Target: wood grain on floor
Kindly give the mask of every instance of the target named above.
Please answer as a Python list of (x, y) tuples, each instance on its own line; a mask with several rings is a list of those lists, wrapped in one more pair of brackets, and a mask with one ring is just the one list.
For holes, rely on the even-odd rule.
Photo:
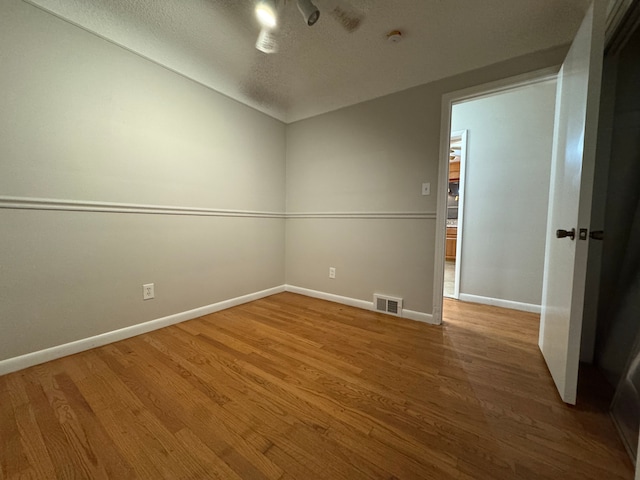
[(441, 328), (288, 293), (283, 293), (201, 318), (0, 377), (0, 479), (30, 478), (261, 479), (632, 479), (633, 469), (603, 405), (584, 396), (574, 408), (561, 403), (536, 345), (538, 324), (537, 315), (445, 299), (445, 321)]

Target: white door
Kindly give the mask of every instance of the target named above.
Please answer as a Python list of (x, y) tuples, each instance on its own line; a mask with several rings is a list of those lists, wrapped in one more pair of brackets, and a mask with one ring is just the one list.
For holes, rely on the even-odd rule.
[[(588, 242), (588, 238), (580, 239), (580, 229), (589, 229), (594, 166), (604, 40), (605, 2), (596, 0), (589, 10), (572, 44), (558, 76), (556, 112), (543, 287), (539, 345), (561, 397), (566, 403), (575, 404), (577, 387)], [(570, 233), (573, 228), (575, 232), (574, 240), (569, 236), (558, 238), (558, 229)]]

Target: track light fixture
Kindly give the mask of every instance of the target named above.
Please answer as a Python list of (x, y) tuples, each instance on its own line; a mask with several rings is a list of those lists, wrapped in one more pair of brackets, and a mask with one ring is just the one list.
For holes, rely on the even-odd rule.
[(268, 29), (264, 28), (261, 30), (255, 45), (256, 49), (264, 53), (269, 54), (278, 53), (278, 45), (277, 40), (275, 35), (275, 31)]
[[(268, 54), (277, 52), (283, 29), (278, 16), (288, 4), (293, 3), (293, 0), (255, 0), (255, 14), (261, 26), (261, 30), (255, 45), (257, 50)], [(360, 25), (364, 18), (364, 14), (358, 10), (351, 7), (347, 0), (327, 0), (327, 13), (349, 33), (353, 33)], [(312, 0), (294, 0), (307, 26), (313, 26), (319, 19), (321, 13)], [(401, 31), (393, 31), (388, 34), (388, 38), (392, 41), (397, 41), (401, 35)]]
[(261, 26), (265, 29), (274, 29), (277, 24), (276, 8), (276, 4), (275, 0), (260, 0), (256, 3), (255, 12), (256, 16)]
[(319, 20), (320, 12), (317, 7), (313, 4), (311, 0), (297, 0), (298, 8), (302, 15), (307, 25), (312, 26)]

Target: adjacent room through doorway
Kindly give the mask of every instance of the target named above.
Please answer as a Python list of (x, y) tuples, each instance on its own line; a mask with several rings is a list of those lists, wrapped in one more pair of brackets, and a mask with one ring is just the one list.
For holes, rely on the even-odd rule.
[(536, 313), (540, 312), (552, 146), (556, 85), (555, 75), (544, 75), (487, 94), (485, 90), (452, 102), (448, 171), (444, 282), (443, 296), (464, 301), (491, 305)]
[(460, 257), (458, 249), (461, 244), (462, 230), (463, 194), (464, 165), (466, 157), (467, 133), (465, 129), (464, 131), (451, 132), (448, 175), (447, 206), (446, 241), (445, 246), (445, 263), (444, 296), (457, 299), (459, 295), (459, 263), (455, 260)]

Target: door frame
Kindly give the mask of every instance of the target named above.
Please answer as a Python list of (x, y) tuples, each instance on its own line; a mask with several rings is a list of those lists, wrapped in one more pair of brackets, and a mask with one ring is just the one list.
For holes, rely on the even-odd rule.
[[(439, 158), (436, 220), (433, 295), (433, 322), (441, 325), (442, 319), (446, 234), (447, 204), (449, 159), (451, 124), (452, 108), (455, 104), (503, 93), (518, 88), (557, 79), (556, 78), (561, 65), (559, 64), (554, 66), (491, 82), (444, 94), (441, 103), (441, 125)], [(459, 237), (456, 254), (458, 257), (461, 247), (461, 241)], [(456, 279), (457, 294), (459, 297), (459, 278)], [(459, 274), (457, 261), (456, 266), (456, 275)]]

